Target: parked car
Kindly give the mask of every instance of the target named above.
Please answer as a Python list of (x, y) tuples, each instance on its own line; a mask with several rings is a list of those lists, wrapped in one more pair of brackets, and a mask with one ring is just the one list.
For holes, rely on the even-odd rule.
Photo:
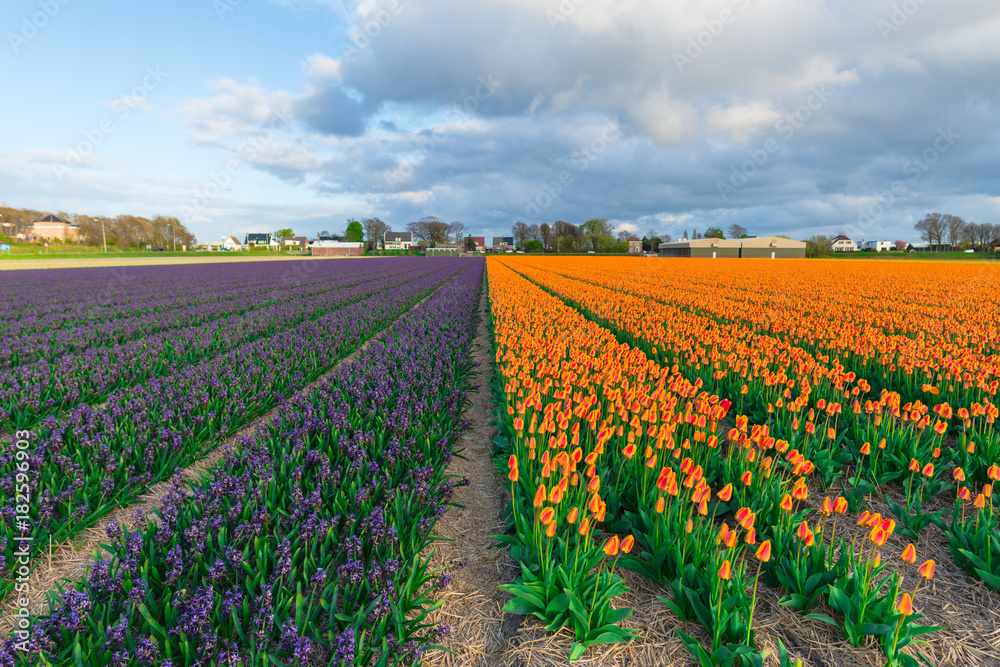
[(163, 252), (164, 250), (164, 248), (160, 247), (153, 247), (152, 250), (154, 252)]

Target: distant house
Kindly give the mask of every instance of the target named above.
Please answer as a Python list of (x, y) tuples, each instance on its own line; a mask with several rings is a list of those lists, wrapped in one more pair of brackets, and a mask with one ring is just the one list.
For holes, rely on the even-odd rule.
[(280, 239), (280, 243), (281, 247), (290, 247), (302, 251), (307, 250), (309, 243), (307, 237), (303, 236), (287, 236)]
[(641, 240), (635, 237), (633, 237), (628, 240), (628, 252), (631, 254), (641, 254), (643, 249), (642, 242)]
[(492, 246), (493, 252), (508, 252), (513, 251), (515, 246), (513, 237), (493, 237), (493, 241)]
[(238, 251), (242, 250), (243, 246), (239, 242), (234, 236), (228, 236), (222, 243), (222, 248), (226, 250), (234, 251)]
[[(485, 237), (473, 237), (470, 235), (466, 240), (466, 244), (468, 244), (470, 239), (474, 247), (474, 251), (481, 253), (486, 251)], [(463, 251), (466, 249), (467, 245), (463, 247)]]
[(79, 227), (71, 222), (51, 214), (43, 217), (33, 223), (27, 230), (26, 237), (27, 242), (37, 242), (45, 240), (60, 240), (74, 243), (79, 242)]
[(267, 247), (272, 245), (272, 234), (268, 233), (248, 233), (245, 237), (244, 245), (248, 247)]
[(894, 243), (885, 240), (881, 241), (867, 241), (863, 240), (859, 247), (863, 250), (872, 250), (876, 252), (889, 251), (895, 247)]
[(848, 237), (844, 235), (839, 235), (832, 240), (832, 251), (837, 252), (855, 252), (859, 250), (858, 244)]
[(383, 248), (386, 250), (400, 250), (409, 251), (413, 243), (412, 233), (408, 231), (404, 232), (398, 232), (386, 231), (383, 236)]

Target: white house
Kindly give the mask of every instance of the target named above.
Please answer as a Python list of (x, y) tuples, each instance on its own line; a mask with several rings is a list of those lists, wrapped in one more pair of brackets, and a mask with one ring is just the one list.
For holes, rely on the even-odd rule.
[(233, 236), (227, 236), (222, 243), (222, 248), (226, 250), (237, 251), (242, 250), (242, 246), (237, 239)]
[(862, 240), (861, 247), (862, 250), (873, 250), (877, 252), (890, 251), (895, 247), (893, 243), (887, 240), (877, 241), (868, 241)]
[(412, 236), (412, 232), (395, 232), (387, 231), (383, 237), (383, 246), (385, 250), (403, 250), (408, 251), (413, 244)]
[(855, 252), (859, 250), (858, 244), (845, 235), (839, 235), (833, 239), (832, 246), (832, 250), (835, 252)]

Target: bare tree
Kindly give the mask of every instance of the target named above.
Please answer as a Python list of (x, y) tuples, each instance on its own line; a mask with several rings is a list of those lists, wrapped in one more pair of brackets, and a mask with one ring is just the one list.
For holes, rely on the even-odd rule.
[(635, 235), (631, 231), (623, 230), (619, 230), (617, 233), (617, 240), (620, 242), (626, 242)]
[(542, 223), (539, 227), (540, 236), (545, 250), (551, 249), (551, 243), (553, 234), (550, 226), (546, 223)]
[[(664, 233), (660, 238), (660, 244), (668, 243), (672, 243), (672, 238), (670, 234), (666, 233)], [(654, 247), (654, 251), (656, 250)]]
[(928, 214), (921, 220), (914, 225), (915, 230), (920, 232), (922, 239), (930, 244), (931, 250), (941, 245), (946, 229), (945, 216), (937, 212)]
[(958, 246), (964, 235), (964, 231), (967, 224), (961, 217), (946, 214), (943, 218), (947, 231), (949, 243), (953, 249)]
[(459, 222), (455, 222), (450, 225), (450, 231), (454, 239), (456, 244), (461, 244), (463, 239), (465, 235), (466, 227), (463, 223)]
[(541, 235), (540, 226), (537, 224), (532, 224), (528, 229), (528, 240), (541, 240)]
[(734, 239), (739, 239), (744, 237), (748, 233), (747, 229), (738, 224), (733, 223), (728, 230), (729, 238)]
[(389, 225), (382, 221), (377, 218), (369, 218), (362, 221), (363, 226), (367, 240), (368, 247), (371, 251), (376, 248), (380, 239), (383, 237), (386, 232), (391, 231)]
[(512, 233), (515, 246), (519, 247), (523, 245), (527, 238), (529, 228), (526, 223), (519, 221), (512, 226)]
[(412, 222), (407, 225), (407, 230), (430, 247), (436, 247), (438, 244), (447, 242), (450, 235), (450, 231), (451, 225), (433, 216), (427, 216), (416, 222)]

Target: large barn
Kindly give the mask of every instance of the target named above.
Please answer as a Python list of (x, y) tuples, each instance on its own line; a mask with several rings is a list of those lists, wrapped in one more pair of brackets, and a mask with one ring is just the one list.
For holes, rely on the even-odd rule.
[(805, 258), (806, 243), (776, 236), (733, 239), (706, 238), (693, 240), (685, 240), (659, 244), (659, 253), (661, 257), (728, 258)]

